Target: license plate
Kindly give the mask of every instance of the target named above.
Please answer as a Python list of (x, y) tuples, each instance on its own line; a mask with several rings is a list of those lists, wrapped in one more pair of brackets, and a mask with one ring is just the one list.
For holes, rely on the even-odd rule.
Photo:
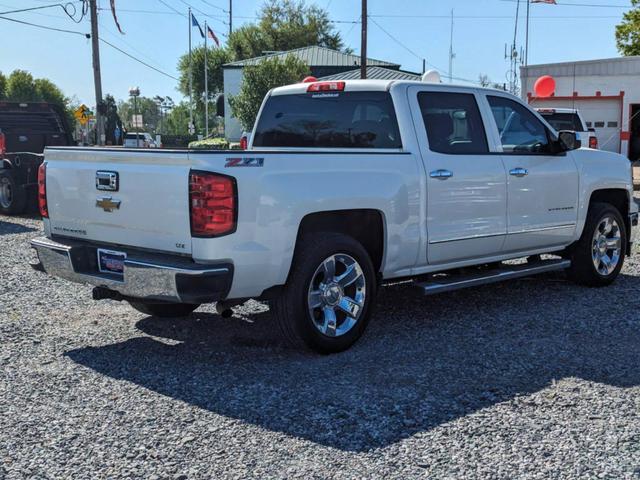
[(126, 253), (116, 251), (101, 249), (97, 249), (98, 263), (98, 268), (101, 273), (113, 273), (122, 275), (124, 271), (124, 262), (126, 259)]

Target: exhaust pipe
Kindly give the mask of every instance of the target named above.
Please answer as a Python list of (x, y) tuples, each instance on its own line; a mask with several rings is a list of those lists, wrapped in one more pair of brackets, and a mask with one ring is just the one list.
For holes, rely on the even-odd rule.
[(92, 298), (97, 301), (107, 299), (118, 301), (123, 301), (123, 296), (118, 292), (108, 289), (104, 287), (94, 287), (92, 291)]

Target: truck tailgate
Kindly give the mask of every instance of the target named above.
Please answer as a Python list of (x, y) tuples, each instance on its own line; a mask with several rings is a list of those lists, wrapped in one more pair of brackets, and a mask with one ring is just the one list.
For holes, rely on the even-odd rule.
[[(47, 194), (51, 231), (52, 235), (58, 235), (115, 244), (182, 253), (191, 253), (188, 181), (190, 166), (187, 152), (179, 152), (152, 150), (122, 151), (114, 149), (49, 149), (45, 151)], [(117, 186), (110, 185), (106, 191), (98, 189), (96, 181), (98, 175), (109, 178), (117, 177)]]

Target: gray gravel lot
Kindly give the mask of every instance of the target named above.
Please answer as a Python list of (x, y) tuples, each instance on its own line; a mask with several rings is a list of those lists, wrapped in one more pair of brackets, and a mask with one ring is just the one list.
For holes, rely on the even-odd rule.
[(61, 281), (32, 270), (28, 239), (41, 234), (41, 223), (35, 219), (0, 217), (0, 478), (319, 478), (559, 478), (640, 478), (640, 257), (630, 258), (615, 286), (598, 290), (576, 287), (553, 275), (425, 298), (398, 286), (383, 288), (367, 336), (350, 351), (327, 358), (281, 348), (268, 308), (253, 301), (237, 310), (233, 318), (223, 319), (204, 307), (186, 319), (164, 320), (145, 316), (118, 302), (90, 300), (90, 288)]

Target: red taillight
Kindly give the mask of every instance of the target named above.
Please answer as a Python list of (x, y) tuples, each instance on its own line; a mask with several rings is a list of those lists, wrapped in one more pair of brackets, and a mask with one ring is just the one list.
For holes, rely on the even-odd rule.
[(5, 136), (1, 131), (0, 134), (0, 159), (5, 155), (6, 151), (6, 143)]
[(589, 148), (594, 149), (598, 149), (598, 141), (597, 137), (591, 136), (593, 137), (589, 137)]
[(345, 81), (336, 81), (334, 82), (323, 82), (313, 83), (308, 87), (307, 92), (321, 92), (340, 91), (344, 91), (345, 87)]
[(247, 150), (248, 146), (248, 140), (247, 136), (242, 136), (240, 140), (240, 149), (243, 150)]
[(211, 237), (220, 236), (234, 232), (236, 228), (237, 210), (237, 203), (236, 184), (234, 178), (208, 172), (192, 171), (190, 175), (189, 186), (191, 222), (191, 234), (195, 237)]
[(43, 218), (49, 218), (48, 207), (47, 203), (46, 190), (46, 163), (42, 163), (38, 169), (38, 201), (39, 209), (40, 213)]

